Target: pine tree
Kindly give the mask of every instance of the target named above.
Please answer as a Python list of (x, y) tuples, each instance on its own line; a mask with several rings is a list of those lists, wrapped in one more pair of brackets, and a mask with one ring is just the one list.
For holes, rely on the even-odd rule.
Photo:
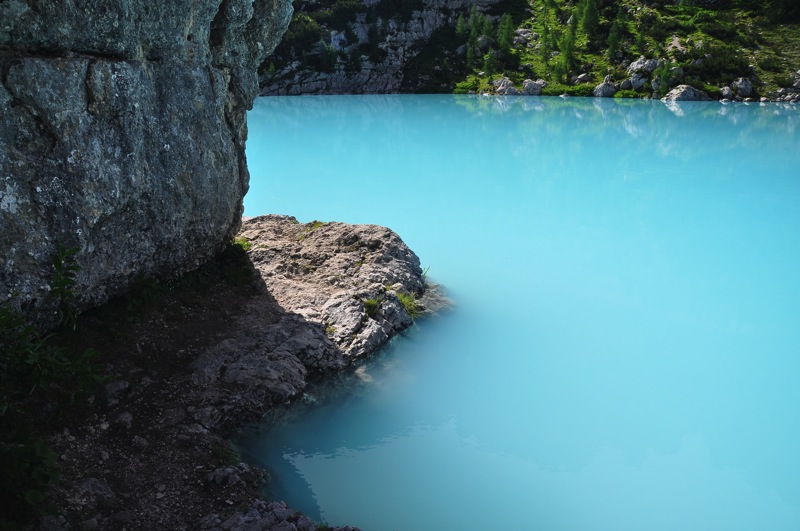
[(563, 34), (559, 42), (559, 62), (563, 70), (563, 74), (565, 78), (571, 74), (574, 68), (575, 58), (575, 26), (573, 22)]
[(488, 39), (492, 40), (495, 34), (495, 30), (491, 18), (487, 17), (483, 17), (481, 30), (481, 34), (487, 37)]
[(618, 13), (612, 24), (607, 41), (607, 45), (606, 56), (608, 60), (612, 62), (616, 61), (617, 53), (619, 52), (620, 40), (621, 42), (622, 23), (620, 13)]
[(479, 30), (479, 24), (478, 17), (477, 8), (474, 4), (470, 10), (469, 17), (467, 22), (470, 32), (475, 33)]
[(543, 28), (539, 50), (542, 59), (546, 66), (548, 65), (553, 51), (553, 38), (546, 17), (543, 24)]
[(514, 31), (513, 22), (510, 14), (504, 14), (501, 18), (498, 30), (497, 39), (498, 45), (502, 51), (507, 52), (511, 47), (513, 43)]
[(463, 14), (460, 14), (458, 18), (456, 23), (456, 27), (455, 31), (459, 39), (464, 39), (467, 34), (467, 24)]
[(600, 15), (597, 3), (597, 0), (583, 0), (583, 8), (581, 11), (581, 28), (587, 36), (590, 46), (595, 47), (598, 45), (600, 30)]
[(484, 62), (483, 69), (486, 76), (491, 76), (494, 72), (496, 68), (496, 55), (494, 50), (490, 49), (484, 57)]

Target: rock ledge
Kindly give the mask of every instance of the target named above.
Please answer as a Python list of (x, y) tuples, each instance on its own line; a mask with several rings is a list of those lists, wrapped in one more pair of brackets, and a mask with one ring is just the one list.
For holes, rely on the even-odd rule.
[(82, 338), (102, 352), (110, 379), (87, 413), (76, 414), (67, 425), (55, 426), (48, 440), (59, 456), (60, 478), (50, 495), (61, 516), (44, 518), (40, 529), (316, 529), (318, 525), (280, 502), (262, 500), (257, 491), (266, 474), (242, 462), (225, 440), (239, 429), (302, 394), (308, 379), (335, 373), (380, 347), (385, 341), (412, 324), (412, 313), (428, 311), (419, 300), (427, 288), (418, 257), (390, 230), (379, 226), (316, 222), (303, 224), (288, 216), (265, 216), (244, 220), (239, 237), (250, 245), (246, 253), (234, 247), (192, 276), (180, 280), (152, 308), (131, 317), (130, 300), (117, 303), (128, 320), (115, 315), (114, 302), (81, 316)]

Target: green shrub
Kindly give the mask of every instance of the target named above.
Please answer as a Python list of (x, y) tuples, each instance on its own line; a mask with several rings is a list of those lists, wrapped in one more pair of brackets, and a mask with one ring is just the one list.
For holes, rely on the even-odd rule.
[(318, 23), (307, 14), (296, 11), (295, 12), (289, 26), (274, 54), (276, 57), (297, 56), (303, 52), (311, 49), (315, 43), (319, 42), (322, 35), (321, 29)]
[(695, 55), (701, 54), (699, 63), (692, 63), (686, 67), (687, 72), (695, 77), (716, 83), (729, 82), (749, 70), (749, 62), (747, 57), (739, 52), (734, 46), (723, 44), (713, 44), (704, 46), (699, 50), (694, 51)]
[(775, 82), (779, 87), (784, 88), (788, 88), (794, 86), (794, 80), (792, 76), (786, 75), (779, 75), (775, 77)]
[(758, 66), (763, 70), (773, 72), (779, 72), (783, 69), (783, 65), (781, 60), (777, 57), (773, 55), (768, 55), (758, 60)]
[(733, 24), (721, 22), (713, 22), (709, 23), (702, 23), (697, 25), (698, 29), (707, 34), (718, 39), (726, 41), (735, 40), (738, 36), (738, 32)]
[(550, 83), (545, 87), (544, 87), (541, 94), (545, 96), (559, 96), (563, 94), (574, 96), (588, 97), (593, 95), (594, 85), (590, 84), (568, 85), (561, 83)]
[(380, 304), (380, 300), (376, 298), (371, 298), (362, 300), (363, 305), (366, 313), (368, 317), (373, 318), (377, 316), (379, 309)]
[(50, 483), (58, 478), (58, 471), (55, 454), (42, 439), (21, 438), (11, 443), (0, 443), (0, 466), (2, 470), (0, 477), (0, 529), (21, 529), (23, 524), (39, 514), (47, 512), (52, 508), (44, 506), (45, 494)]
[(337, 0), (331, 8), (316, 12), (314, 17), (317, 21), (339, 31), (343, 31), (349, 28), (349, 24), (355, 21), (357, 14), (366, 12), (366, 7), (356, 0)]
[[(97, 353), (90, 349), (76, 354), (54, 343), (55, 336), (43, 334), (19, 312), (14, 309), (10, 301), (0, 305), (0, 467), (4, 471), (0, 476), (0, 529), (16, 528), (45, 509), (42, 504), (48, 485), (57, 475), (55, 455), (45, 443), (32, 435), (37, 426), (28, 418), (43, 398), (53, 403), (74, 404), (77, 398), (85, 397), (102, 380), (94, 360)], [(53, 259), (54, 275), (50, 283), (52, 299), (57, 308), (59, 332), (67, 332), (76, 328), (73, 301), (76, 295), (75, 280), (78, 270), (75, 260), (76, 250), (59, 249)]]
[(614, 94), (614, 98), (620, 98), (618, 99), (627, 98), (641, 98), (645, 97), (645, 93), (640, 93), (636, 91), (631, 89), (625, 90), (619, 90)]
[(397, 292), (397, 296), (406, 311), (411, 318), (415, 319), (420, 316), (423, 312), (414, 295), (406, 292)]
[(52, 260), (54, 272), (50, 285), (49, 298), (57, 304), (57, 319), (58, 325), (65, 325), (74, 330), (76, 323), (76, 312), (73, 306), (73, 302), (77, 294), (75, 287), (77, 273), (79, 269), (75, 258), (78, 248), (63, 249), (59, 248)]
[(231, 242), (234, 247), (239, 249), (244, 252), (249, 251), (252, 247), (252, 243), (248, 238), (238, 236), (233, 238), (232, 242)]

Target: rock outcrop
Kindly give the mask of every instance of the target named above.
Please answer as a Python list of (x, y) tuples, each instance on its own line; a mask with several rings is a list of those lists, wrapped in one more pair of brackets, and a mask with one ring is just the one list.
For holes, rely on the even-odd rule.
[[(203, 390), (203, 403), (226, 403), (233, 387), (238, 397), (274, 397), (269, 401), (279, 403), (296, 395), (304, 388), (307, 372), (319, 374), (340, 369), (356, 359), (372, 353), (390, 338), (411, 325), (414, 311), (424, 312), (425, 304), (416, 297), (424, 291), (424, 280), (417, 256), (390, 230), (380, 226), (316, 222), (302, 225), (291, 217), (270, 215), (246, 220), (239, 235), (252, 244), (248, 254), (269, 296), (282, 310), (278, 319), (264, 319), (260, 300), (256, 300), (257, 306), (242, 313), (238, 321), (230, 323), (231, 337), (208, 349), (192, 363), (192, 382)], [(229, 405), (206, 414), (203, 426), (235, 425), (241, 418), (252, 416), (253, 410), (231, 414)]]
[[(47, 529), (325, 529), (282, 503), (260, 499), (257, 488), (265, 480), (262, 470), (240, 463), (223, 438), (302, 394), (309, 379), (331, 373), (370, 353), (412, 323), (411, 313), (425, 311), (427, 286), (417, 257), (394, 232), (379, 226), (332, 223), (301, 224), (287, 216), (265, 216), (244, 221), (240, 236), (250, 241), (247, 253), (231, 248), (198, 271), (177, 281), (152, 308), (120, 320), (115, 318), (114, 303), (81, 316), (80, 328), (90, 342), (103, 342), (110, 381), (92, 407), (89, 416), (57, 430), (48, 440), (59, 456), (60, 477), (49, 497), (60, 514)], [(119, 342), (119, 336), (136, 338)]]
[(10, 0), (0, 3), (0, 303), (8, 302), (42, 324), (52, 320), (52, 302), (48, 296), (53, 257), (59, 249), (76, 249), (78, 309), (95, 305), (128, 288), (137, 278), (166, 276), (195, 267), (223, 247), (238, 229), (249, 178), (243, 149), (247, 132), (245, 115), (258, 91), (256, 69), (277, 44), (293, 12), (289, 0), (178, 0), (167, 2), (89, 0), (78, 4), (64, 0), (33, 2)]

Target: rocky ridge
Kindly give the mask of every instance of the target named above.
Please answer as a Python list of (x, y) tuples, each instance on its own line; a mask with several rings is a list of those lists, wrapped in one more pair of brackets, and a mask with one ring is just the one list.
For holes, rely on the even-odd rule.
[(178, 0), (164, 3), (107, 0), (30, 2), (12, 0), (0, 2), (0, 303), (7, 303), (43, 325), (53, 321), (53, 301), (49, 295), (54, 255), (75, 248), (77, 309), (89, 308), (125, 291), (140, 277), (165, 277), (194, 268), (223, 248), (238, 228), (249, 179), (243, 148), (247, 132), (245, 114), (258, 92), (256, 68), (277, 45), (288, 24), (292, 11), (290, 0)]
[(265, 479), (264, 472), (239, 461), (224, 439), (248, 421), (260, 419), (269, 409), (300, 397), (308, 381), (336, 372), (369, 354), (412, 323), (408, 305), (400, 301), (406, 295), (417, 302), (411, 313), (426, 311), (439, 303), (423, 302), (426, 286), (418, 258), (393, 232), (383, 227), (334, 223), (301, 224), (287, 216), (265, 216), (244, 221), (240, 237), (251, 246), (246, 254), (231, 248), (216, 271), (191, 277), (167, 292), (152, 307), (126, 320), (116, 319), (113, 306), (85, 313), (80, 324), (82, 341), (90, 341), (103, 353), (111, 379), (86, 415), (60, 428), (49, 440), (60, 457), (61, 478), (50, 494), (61, 516), (44, 518), (41, 529), (251, 529), (316, 530), (317, 524), (278, 501), (262, 500), (256, 489)]

